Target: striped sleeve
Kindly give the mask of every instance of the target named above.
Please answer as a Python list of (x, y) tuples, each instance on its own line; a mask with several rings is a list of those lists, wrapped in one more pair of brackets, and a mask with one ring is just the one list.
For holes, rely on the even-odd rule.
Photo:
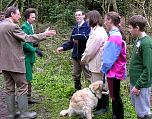
[(107, 74), (107, 73), (111, 68), (112, 66), (118, 58), (120, 53), (122, 49), (122, 47), (118, 44), (116, 42), (108, 41), (105, 47), (103, 52), (102, 59), (101, 72)]

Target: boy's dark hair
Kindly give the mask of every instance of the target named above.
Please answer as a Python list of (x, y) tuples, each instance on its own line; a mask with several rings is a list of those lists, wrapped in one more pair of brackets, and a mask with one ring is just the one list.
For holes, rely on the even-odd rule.
[(102, 21), (100, 13), (96, 10), (91, 10), (93, 11), (89, 11), (86, 15), (87, 19), (89, 19), (89, 24), (91, 27), (95, 27), (97, 25), (102, 26)]
[(18, 9), (18, 8), (14, 6), (11, 6), (7, 8), (5, 12), (5, 18), (7, 18), (11, 17), (11, 13), (14, 13), (15, 14)]
[(135, 15), (133, 16), (129, 19), (128, 24), (132, 26), (134, 28), (136, 28), (138, 26), (140, 31), (145, 31), (145, 29), (147, 22), (145, 18), (146, 17), (144, 17), (141, 15)]
[(26, 8), (24, 15), (26, 21), (30, 16), (31, 13), (35, 13), (36, 15), (36, 10), (33, 8), (28, 8), (27, 10)]

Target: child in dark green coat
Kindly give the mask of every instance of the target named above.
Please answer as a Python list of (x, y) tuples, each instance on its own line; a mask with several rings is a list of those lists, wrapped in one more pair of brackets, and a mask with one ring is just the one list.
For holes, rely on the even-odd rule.
[(152, 80), (152, 40), (145, 32), (146, 22), (147, 22), (145, 18), (143, 16), (139, 15), (133, 15), (129, 20), (129, 31), (134, 38), (136, 39), (133, 50), (130, 62), (129, 75), (130, 73), (131, 95), (131, 100), (137, 114), (137, 119), (150, 119), (152, 118), (150, 114), (151, 114), (150, 107), (150, 95)]

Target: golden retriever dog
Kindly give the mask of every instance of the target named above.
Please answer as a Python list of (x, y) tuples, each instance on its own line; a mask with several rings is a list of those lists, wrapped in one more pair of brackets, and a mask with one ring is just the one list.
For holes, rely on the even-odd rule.
[(85, 88), (81, 90), (75, 92), (71, 98), (70, 102), (69, 107), (67, 110), (63, 110), (60, 112), (60, 116), (64, 116), (67, 115), (72, 116), (74, 114), (78, 114), (84, 116), (88, 119), (92, 119), (93, 116), (92, 111), (97, 105), (98, 101), (98, 99), (100, 99), (103, 93), (104, 94), (108, 94), (108, 92), (104, 92), (102, 91), (103, 89), (103, 83), (102, 81), (98, 81), (93, 83), (88, 87), (90, 88)]

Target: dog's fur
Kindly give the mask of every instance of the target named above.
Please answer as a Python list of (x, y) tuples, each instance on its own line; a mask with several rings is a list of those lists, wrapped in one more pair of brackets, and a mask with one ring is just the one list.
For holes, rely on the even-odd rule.
[(102, 94), (104, 93), (105, 94), (109, 92), (102, 92), (103, 87), (103, 83), (102, 81), (98, 81), (93, 83), (88, 87), (90, 88), (85, 88), (74, 93), (72, 97), (71, 98), (69, 108), (67, 110), (63, 110), (60, 112), (60, 116), (64, 116), (68, 114), (70, 116), (72, 116), (74, 114), (79, 114), (84, 116), (88, 119), (92, 119), (93, 116), (92, 111), (97, 105), (98, 99), (100, 99)]

